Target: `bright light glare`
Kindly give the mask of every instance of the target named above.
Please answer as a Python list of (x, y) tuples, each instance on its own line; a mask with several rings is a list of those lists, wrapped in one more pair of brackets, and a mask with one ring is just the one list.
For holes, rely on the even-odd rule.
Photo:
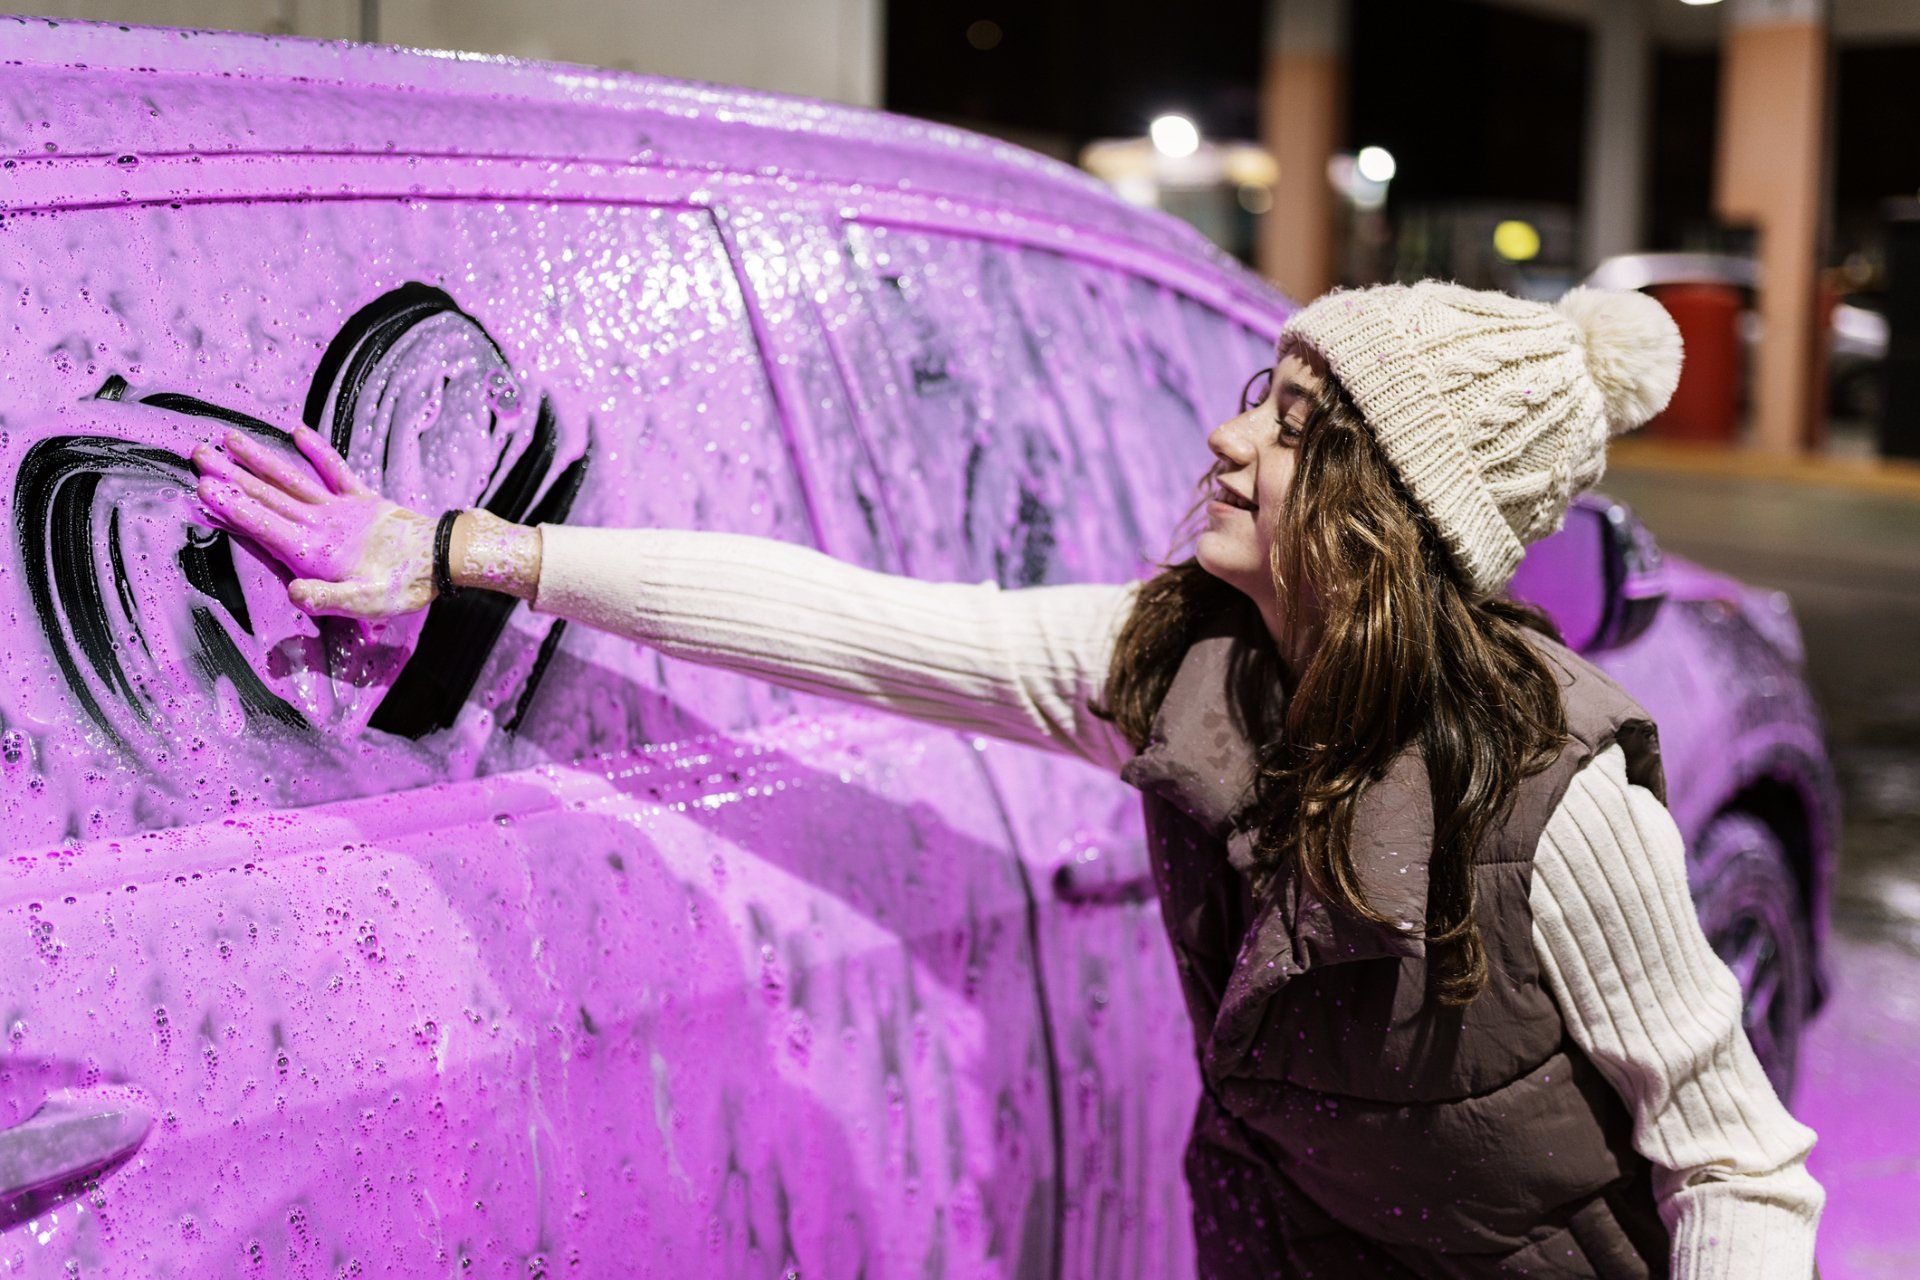
[(1197, 126), (1185, 116), (1171, 113), (1156, 117), (1150, 124), (1149, 135), (1155, 148), (1166, 156), (1177, 159), (1193, 155), (1199, 147), (1200, 135)]
[(1515, 262), (1530, 261), (1538, 255), (1541, 247), (1541, 238), (1536, 228), (1523, 220), (1507, 220), (1499, 223), (1493, 231), (1493, 244), (1496, 252), (1504, 259)]
[(1692, 6), (1704, 6), (1719, 3), (1721, 0), (1682, 0), (1682, 3)]
[(1384, 184), (1391, 181), (1397, 172), (1397, 164), (1392, 154), (1384, 148), (1377, 146), (1366, 146), (1359, 151), (1356, 158), (1356, 166), (1361, 176), (1371, 183)]

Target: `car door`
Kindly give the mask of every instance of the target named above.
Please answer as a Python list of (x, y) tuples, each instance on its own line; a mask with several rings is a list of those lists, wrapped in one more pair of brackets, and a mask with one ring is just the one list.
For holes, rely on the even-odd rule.
[(1, 340), (0, 496), (15, 554), (0, 583), (13, 644), (0, 661), (0, 815), (9, 843), (0, 911), (21, 945), (0, 953), (10, 1052), (0, 1076), (0, 1149), (32, 1154), (0, 1201), (8, 1265), (28, 1275), (456, 1273), (585, 1274), (1040, 1274), (1053, 1246), (1051, 1081), (1023, 881), (994, 798), (957, 741), (681, 663), (477, 592), (438, 602), (425, 617), (373, 625), (305, 619), (286, 604), (283, 575), (250, 545), (197, 524), (185, 454), (229, 427), (273, 441), (304, 417), (391, 497), (429, 510), (479, 504), (516, 519), (715, 528), (811, 543), (820, 522), (789, 443), (794, 387), (770, 358), (724, 222), (652, 173), (495, 163), (478, 198), (467, 162), (405, 155), (368, 161), (322, 195), (303, 163), (149, 156), (116, 206), (63, 201), (57, 171), (18, 189), (0, 288), (26, 303)]
[[(1132, 579), (1164, 556), (1205, 461), (1204, 430), (1228, 411), (1244, 373), (1271, 356), (1272, 337), (1121, 268), (964, 229), (918, 224), (911, 217), (828, 219), (819, 231), (817, 295), (851, 387), (870, 452), (889, 479), (890, 513), (906, 562), (921, 576), (998, 582), (1005, 586)], [(1062, 1276), (1163, 1276), (1191, 1274), (1192, 1258), (1181, 1154), (1198, 1089), (1190, 1033), (1154, 898), (1134, 793), (1115, 778), (1065, 756), (979, 740), (975, 749), (1007, 814), (1040, 903), (1041, 958), (1059, 1073), (1062, 1177)]]

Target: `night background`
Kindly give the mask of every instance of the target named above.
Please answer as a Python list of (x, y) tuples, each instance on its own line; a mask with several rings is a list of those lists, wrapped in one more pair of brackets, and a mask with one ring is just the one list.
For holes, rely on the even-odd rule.
[[(893, 2), (886, 13), (886, 108), (996, 134), (1070, 161), (1095, 139), (1141, 135), (1161, 111), (1181, 110), (1210, 137), (1249, 139), (1258, 136), (1258, 95), (1269, 16), (1265, 0), (1218, 0), (1169, 20), (1169, 8), (1142, 0), (1067, 0), (999, 6), (941, 0)], [(1345, 147), (1384, 146), (1399, 159), (1390, 212), (1482, 202), (1575, 207), (1580, 197), (1592, 39), (1588, 24), (1471, 0), (1411, 4), (1402, 0), (1352, 0)], [(1920, 190), (1920, 33), (1841, 47), (1833, 51), (1832, 192), (1835, 261), (1860, 251), (1877, 267), (1885, 201)], [(1712, 158), (1719, 112), (1719, 51), (1692, 44), (1658, 44), (1653, 51), (1646, 250), (1721, 249), (1749, 239), (1741, 228), (1717, 224), (1711, 210)]]
[[(1225, 280), (1278, 315), (1333, 288), (1437, 277), (1551, 301), (1582, 284), (1647, 291), (1675, 317), (1687, 354), (1673, 402), (1646, 427), (1611, 441), (1603, 482), (1612, 530), (1646, 529), (1630, 551), (1655, 588), (1632, 608), (1693, 607), (1733, 633), (1752, 620), (1698, 582), (1734, 578), (1771, 603), (1773, 626), (1805, 650), (1788, 683), (1810, 688), (1826, 737), (1805, 752), (1831, 764), (1839, 795), (1837, 872), (1823, 918), (1797, 883), (1784, 891), (1798, 926), (1823, 936), (1832, 991), (1817, 1011), (1806, 986), (1793, 1112), (1821, 1135), (1808, 1166), (1829, 1191), (1819, 1246), (1826, 1280), (1912, 1280), (1920, 1269), (1920, 880), (1920, 131), (1920, 0), (1018, 0), (222, 0), (41, 0), (5, 8), (40, 18), (252, 32), (296, 41), (243, 41), (248, 52), (313, 40), (570, 64), (518, 70), (579, 86), (607, 71), (693, 82), (670, 93), (732, 104), (779, 119), (856, 121), (806, 138), (793, 154), (825, 155), (872, 123), (815, 104), (847, 104), (976, 131), (1075, 167), (1073, 197), (1112, 219), (1096, 233), (1125, 249), (1171, 244), (1201, 279)], [(115, 151), (55, 156), (42, 111), (15, 107), (16, 163), (46, 189)], [(1065, 245), (1080, 230), (1021, 162), (1013, 212)], [(935, 197), (981, 223), (1009, 212), (973, 190), (903, 190), (901, 203)], [(987, 297), (956, 249), (952, 297), (1002, 320), (1019, 309)], [(658, 204), (704, 235), (722, 224), (707, 191)], [(672, 180), (729, 168), (723, 105), (710, 121), (718, 150), (684, 162)], [(1049, 239), (1022, 259), (1021, 286), (1079, 260)], [(743, 191), (771, 172), (799, 189), (820, 177), (784, 152), (762, 172), (739, 171)], [(942, 131), (885, 122), (876, 131), (937, 153), (957, 141)], [(847, 320), (835, 314), (813, 334), (796, 292), (786, 338), (798, 349)], [(914, 249), (901, 234), (890, 302), (906, 307)], [(846, 353), (826, 383), (883, 362), (878, 345)], [(1682, 558), (1699, 568), (1688, 598), (1659, 576)], [(468, 136), (412, 160), (471, 164)], [(969, 457), (1016, 456), (983, 425)], [(635, 156), (596, 163), (626, 181), (654, 162)], [(220, 82), (197, 68), (174, 78), (217, 101)], [(0, 101), (25, 63), (1, 42)], [(562, 172), (580, 152), (505, 157)], [(754, 333), (738, 349), (754, 371), (775, 340)], [(1063, 288), (1047, 295), (1077, 320), (1095, 310)], [(18, 174), (0, 184), (0, 223), (34, 226), (6, 205)], [(676, 431), (709, 411), (702, 402), (659, 418)], [(1612, 591), (1627, 577), (1625, 540), (1606, 566)], [(405, 90), (458, 98), (425, 74)], [(662, 93), (661, 86), (623, 80), (612, 95)], [(1698, 678), (1703, 701), (1745, 697)], [(1126, 407), (1151, 415), (1144, 375)], [(358, 154), (291, 150), (275, 162)], [(115, 242), (104, 256), (120, 269), (134, 258)], [(723, 246), (713, 279), (733, 284)], [(915, 370), (943, 383), (945, 360)], [(301, 45), (322, 62), (343, 49)], [(61, 61), (48, 78), (86, 71)]]

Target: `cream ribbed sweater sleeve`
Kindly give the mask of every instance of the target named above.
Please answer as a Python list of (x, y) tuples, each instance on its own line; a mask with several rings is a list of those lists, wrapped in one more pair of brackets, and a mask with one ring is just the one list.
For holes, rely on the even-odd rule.
[[(1681, 837), (1664, 805), (1628, 780), (1617, 746), (1581, 768), (1539, 842), (1531, 894), (1536, 952), (1572, 1035), (1625, 1099), (1634, 1120), (1635, 1146), (1654, 1163), (1661, 1210), (1674, 1235), (1675, 1280), (1806, 1280), (1823, 1193), (1803, 1166), (1814, 1135), (1782, 1109), (1753, 1056), (1739, 1022), (1739, 995), (1730, 974), (1704, 942), (1688, 893)], [(1102, 689), (1114, 637), (1131, 601), (1131, 587), (1067, 586), (1004, 591), (990, 584), (938, 584), (866, 571), (793, 544), (719, 533), (546, 527), (535, 607), (640, 641), (667, 654), (826, 695), (875, 705), (928, 722), (1072, 754), (1116, 772), (1130, 752), (1113, 727), (1085, 710)]]
[(764, 538), (704, 531), (624, 530), (542, 525), (542, 563), (533, 607), (648, 644), (664, 654), (746, 674), (794, 689), (863, 703), (943, 726), (1071, 754), (1116, 773), (1131, 750), (1112, 724), (1092, 715), (1087, 705), (1101, 696), (1115, 635), (1131, 603), (1133, 586), (1072, 585), (1003, 590), (993, 583), (937, 583), (873, 572), (803, 547)]
[(1804, 1167), (1815, 1134), (1786, 1113), (1755, 1057), (1741, 1025), (1741, 996), (1735, 978), (1706, 943), (1689, 893), (1683, 839), (1667, 809), (1648, 789), (1628, 783), (1623, 752), (1616, 744), (1582, 767), (1538, 843), (1531, 892), (1536, 952), (1573, 1037), (1625, 1100), (1634, 1121), (1634, 1146), (1655, 1165), (1655, 1195), (1672, 1236), (1674, 1280), (1808, 1280), (1824, 1192)]

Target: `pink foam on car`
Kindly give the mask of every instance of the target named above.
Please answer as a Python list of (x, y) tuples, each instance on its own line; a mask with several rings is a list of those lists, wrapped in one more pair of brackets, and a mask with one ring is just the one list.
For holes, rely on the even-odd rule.
[[(1166, 552), (1215, 422), (1271, 347), (1288, 304), (1172, 219), (1125, 207), (1083, 174), (966, 132), (815, 102), (508, 60), (233, 35), (0, 18), (0, 504), (11, 552), (0, 560), (0, 917), (14, 944), (0, 951), (0, 1269), (27, 1276), (276, 1274), (1174, 1276), (1191, 1270), (1179, 1154), (1197, 1083), (1129, 793), (1077, 764), (931, 730), (665, 660), (478, 592), (381, 627), (304, 618), (258, 552), (198, 523), (185, 454), (232, 428), (275, 443), (300, 420), (327, 434), (366, 481), (423, 510), (481, 504), (515, 519), (722, 529), (802, 542), (879, 569), (1010, 585), (1133, 577)], [(1709, 707), (1668, 756), (1698, 758), (1676, 805), (1696, 824), (1735, 780), (1726, 719)], [(1690, 706), (1671, 661), (1626, 656), (1643, 700)], [(1783, 753), (1816, 731), (1796, 704), (1761, 727)]]

